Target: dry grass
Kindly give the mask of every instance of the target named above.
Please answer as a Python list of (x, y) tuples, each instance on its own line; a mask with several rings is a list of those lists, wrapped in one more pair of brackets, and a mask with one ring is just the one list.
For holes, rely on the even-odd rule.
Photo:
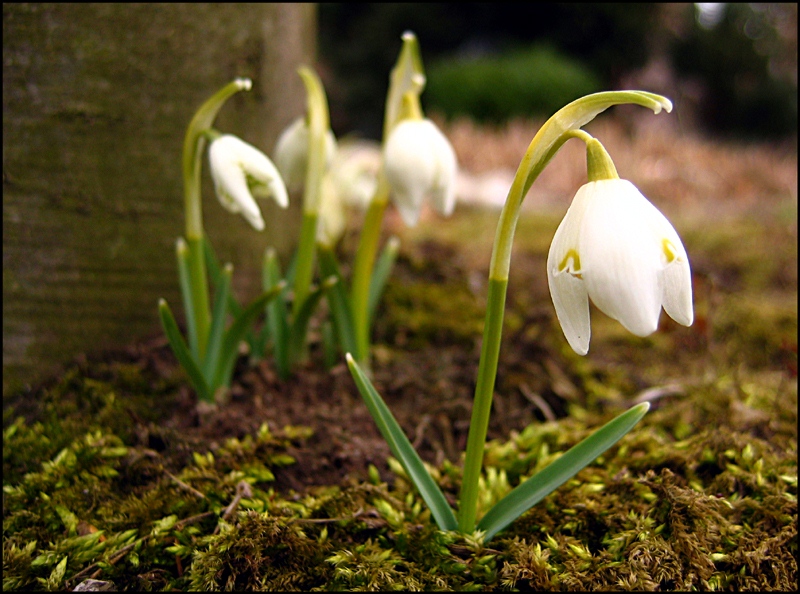
[[(745, 215), (762, 210), (765, 205), (797, 205), (797, 158), (796, 143), (749, 145), (705, 139), (681, 130), (680, 120), (676, 113), (658, 115), (620, 109), (623, 115), (603, 114), (587, 126), (587, 130), (602, 142), (614, 160), (620, 175), (632, 181), (669, 216), (681, 218), (698, 216), (720, 218)], [(516, 120), (500, 127), (479, 126), (468, 120), (458, 120), (448, 123), (438, 119), (439, 124), (453, 144), (462, 170), (474, 185), (493, 179), (493, 192), (501, 192), (505, 181), (509, 182), (541, 122)], [(563, 211), (576, 191), (586, 180), (585, 152), (580, 142), (569, 142), (553, 160), (533, 186), (525, 204), (529, 208), (554, 208)], [(465, 202), (475, 201), (474, 188), (463, 190)], [(494, 197), (498, 204), (505, 197)]]

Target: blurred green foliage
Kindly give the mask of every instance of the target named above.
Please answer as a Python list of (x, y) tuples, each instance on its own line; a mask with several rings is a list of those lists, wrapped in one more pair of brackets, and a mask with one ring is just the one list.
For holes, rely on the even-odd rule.
[[(555, 97), (575, 98), (592, 79), (603, 90), (620, 88), (650, 63), (667, 63), (670, 75), (656, 84), (648, 83), (648, 90), (679, 99), (685, 86), (696, 99), (699, 122), (710, 133), (762, 139), (795, 136), (797, 125), (797, 4), (719, 4), (719, 20), (701, 22), (699, 6), (691, 3), (320, 3), (319, 8), (319, 56), (329, 76), (325, 81), (331, 106), (331, 123), (337, 135), (353, 131), (376, 139), (380, 134), (388, 75), (400, 47), (402, 32), (412, 30), (419, 37), (429, 85), (422, 98), (426, 110), (434, 107), (449, 114), (469, 110), (476, 119), (497, 119), (521, 113), (544, 118), (566, 102)], [(526, 73), (522, 48), (552, 48), (543, 72), (536, 72), (535, 50), (528, 49), (533, 71)], [(549, 99), (533, 86), (543, 79), (554, 88)]]
[(425, 106), (450, 118), (461, 115), (471, 116), (478, 121), (501, 122), (517, 116), (527, 116), (533, 113), (553, 113), (566, 104), (584, 95), (602, 90), (601, 82), (595, 74), (580, 62), (569, 58), (546, 46), (535, 46), (529, 49), (498, 55), (486, 55), (459, 60), (439, 59), (427, 68), (428, 81)]
[[(331, 75), (325, 82), (330, 102), (332, 127), (337, 134), (355, 130), (374, 139), (380, 135), (389, 72), (400, 48), (402, 32), (412, 30), (419, 39), (428, 80), (428, 88), (422, 95), (423, 107), (428, 108), (429, 92), (433, 83), (430, 67), (436, 62), (480, 55), (495, 56), (535, 44), (547, 44), (559, 53), (583, 64), (608, 88), (609, 81), (632, 69), (644, 66), (649, 56), (648, 35), (658, 23), (656, 5), (649, 4), (491, 3), (320, 3), (319, 8), (319, 58)], [(526, 110), (529, 115), (546, 116), (551, 113), (538, 112), (534, 105)]]
[[(778, 138), (797, 133), (797, 62), (796, 29), (797, 5), (727, 3), (709, 23), (700, 18), (693, 19), (691, 27), (685, 34), (675, 39), (670, 48), (673, 66), (682, 76), (701, 82), (700, 120), (710, 130), (746, 138)], [(791, 34), (787, 27), (794, 31), (794, 49), (792, 57)]]

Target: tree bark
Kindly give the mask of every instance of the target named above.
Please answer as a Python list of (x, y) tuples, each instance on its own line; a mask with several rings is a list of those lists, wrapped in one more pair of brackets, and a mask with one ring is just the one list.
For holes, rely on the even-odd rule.
[[(316, 51), (316, 6), (309, 4), (11, 4), (3, 5), (3, 396), (38, 382), (78, 355), (123, 345), (160, 331), (156, 301), (164, 296), (177, 314), (181, 312), (174, 243), (184, 230), (181, 152), (185, 130), (196, 109), (214, 92), (237, 76), (252, 78), (254, 90), (237, 94), (223, 107), (215, 125), (220, 131), (234, 133), (271, 156), (278, 133), (294, 118), (305, 112), (305, 91), (296, 70), (302, 64), (313, 64)], [(229, 214), (216, 201), (204, 156), (203, 190), (205, 228), (222, 261), (234, 262), (234, 284), (239, 298), (250, 300), (260, 287), (260, 260), (269, 244), (285, 256), (293, 249), (299, 227), (299, 203), (284, 212), (268, 201), (259, 201), (268, 228), (256, 233), (242, 217)]]

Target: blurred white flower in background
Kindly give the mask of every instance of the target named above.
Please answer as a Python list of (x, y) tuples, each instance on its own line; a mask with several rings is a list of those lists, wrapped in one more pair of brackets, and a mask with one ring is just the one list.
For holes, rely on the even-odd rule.
[(385, 176), (391, 188), (391, 196), (404, 222), (409, 226), (414, 226), (418, 222), (424, 198), (429, 195), (432, 206), (444, 216), (450, 216), (455, 206), (455, 186), (457, 171), (457, 163), (455, 153), (449, 141), (433, 122), (427, 119), (406, 119), (397, 124), (389, 135), (383, 150)]
[[(307, 123), (304, 117), (300, 117), (291, 123), (281, 134), (276, 143), (274, 152), (275, 164), (280, 172), (288, 189), (293, 192), (298, 191), (304, 186), (308, 160), (309, 131)], [(337, 151), (337, 143), (332, 131), (328, 130), (325, 141), (325, 168), (329, 167)]]

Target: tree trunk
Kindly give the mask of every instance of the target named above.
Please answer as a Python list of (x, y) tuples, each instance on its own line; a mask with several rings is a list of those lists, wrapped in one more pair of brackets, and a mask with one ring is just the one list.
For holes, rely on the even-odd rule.
[[(214, 127), (240, 136), (270, 155), (280, 130), (305, 110), (305, 91), (296, 70), (300, 64), (313, 64), (316, 48), (316, 7), (312, 4), (3, 4), (3, 396), (39, 381), (78, 355), (128, 343), (159, 331), (157, 300), (164, 296), (179, 317), (182, 312), (175, 259), (175, 240), (184, 233), (181, 151), (185, 130), (196, 109), (215, 91), (239, 75), (253, 79), (253, 91), (236, 94), (222, 109)], [(204, 156), (203, 188), (205, 228), (222, 261), (234, 262), (234, 285), (240, 298), (249, 300), (260, 287), (260, 261), (266, 245), (275, 246), (284, 257), (293, 248), (300, 218), (299, 203), (284, 212), (267, 201), (259, 201), (268, 228), (256, 233), (242, 217), (229, 214), (216, 201)]]

